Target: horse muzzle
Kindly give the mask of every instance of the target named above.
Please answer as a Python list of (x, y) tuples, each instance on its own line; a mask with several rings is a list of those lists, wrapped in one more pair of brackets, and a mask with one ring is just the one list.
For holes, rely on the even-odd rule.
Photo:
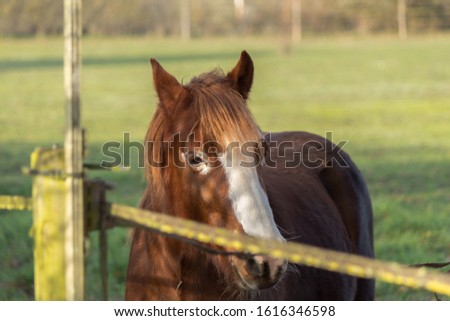
[(287, 268), (287, 261), (268, 257), (260, 255), (256, 255), (245, 259), (233, 257), (232, 262), (233, 267), (238, 279), (238, 285), (245, 290), (260, 290), (269, 288), (275, 285), (281, 278)]

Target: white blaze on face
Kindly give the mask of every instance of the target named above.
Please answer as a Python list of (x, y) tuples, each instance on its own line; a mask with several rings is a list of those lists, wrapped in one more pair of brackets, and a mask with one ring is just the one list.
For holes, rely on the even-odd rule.
[(284, 240), (275, 223), (272, 210), (266, 193), (262, 187), (259, 179), (257, 170), (255, 166), (246, 167), (241, 165), (242, 156), (238, 147), (224, 153), (221, 159), (228, 183), (228, 196), (231, 201), (236, 217), (242, 226), (245, 233), (252, 236), (275, 239), (280, 240)]

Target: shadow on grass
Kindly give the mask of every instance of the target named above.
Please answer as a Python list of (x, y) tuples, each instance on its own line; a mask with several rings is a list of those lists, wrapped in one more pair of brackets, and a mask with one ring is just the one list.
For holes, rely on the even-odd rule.
[[(63, 57), (59, 58), (20, 59), (14, 59), (0, 60), (0, 71), (3, 72), (28, 69), (38, 69), (61, 68), (63, 67)], [(234, 51), (233, 52), (213, 53), (200, 53), (168, 55), (156, 55), (155, 58), (164, 62), (168, 62), (181, 63), (197, 61), (205, 61), (213, 60), (215, 63), (229, 59), (238, 59), (240, 52)], [(134, 65), (147, 64), (152, 56), (149, 52), (149, 55), (125, 56), (112, 56), (100, 57), (84, 56), (82, 59), (83, 66), (89, 66)], [(270, 51), (252, 51), (252, 56), (257, 57), (268, 55)]]

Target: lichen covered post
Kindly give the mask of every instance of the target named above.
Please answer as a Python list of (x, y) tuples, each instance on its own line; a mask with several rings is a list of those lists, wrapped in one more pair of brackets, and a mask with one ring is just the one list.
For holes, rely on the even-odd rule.
[(30, 170), (33, 174), (32, 198), (33, 218), (33, 226), (30, 233), (34, 240), (34, 291), (36, 300), (66, 300), (66, 275), (65, 252), (65, 218), (64, 214), (66, 193), (66, 184), (63, 176), (64, 170), (64, 149), (59, 147), (45, 149), (43, 148), (38, 148), (31, 154), (31, 166)]

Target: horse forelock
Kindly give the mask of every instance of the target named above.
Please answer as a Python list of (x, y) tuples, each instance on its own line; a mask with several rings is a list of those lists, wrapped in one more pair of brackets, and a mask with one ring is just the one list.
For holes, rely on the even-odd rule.
[(203, 140), (216, 142), (222, 144), (224, 147), (231, 142), (237, 142), (242, 143), (248, 141), (258, 141), (261, 137), (261, 133), (250, 112), (243, 97), (231, 87), (228, 79), (219, 68), (207, 73), (194, 78), (186, 87), (190, 92), (192, 100), (189, 108), (192, 108), (196, 121), (190, 132), (196, 132)]

